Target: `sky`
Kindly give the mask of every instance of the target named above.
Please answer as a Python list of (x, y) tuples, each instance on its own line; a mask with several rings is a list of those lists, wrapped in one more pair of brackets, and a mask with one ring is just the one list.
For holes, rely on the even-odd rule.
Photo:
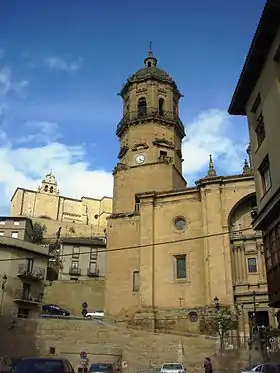
[(183, 143), (183, 170), (189, 186), (207, 173), (209, 154), (213, 155), (217, 174), (222, 175), (241, 173), (249, 140), (246, 117), (229, 117), (227, 110), (264, 5), (264, 0), (244, 1), (205, 0), (199, 1), (174, 0), (165, 4), (162, 0), (117, 0), (50, 0), (46, 1), (30, 0), (0, 0), (0, 158), (2, 169), (0, 175), (0, 215), (9, 214), (10, 199), (17, 187), (37, 189), (44, 175), (52, 170), (57, 178), (61, 195), (75, 198), (112, 196), (113, 184), (112, 171), (117, 162), (119, 143), (115, 133), (116, 127), (122, 116), (122, 102), (118, 93), (128, 77), (142, 67), (151, 42), (160, 67), (171, 75), (184, 95), (180, 105), (180, 116), (186, 128), (186, 137)]

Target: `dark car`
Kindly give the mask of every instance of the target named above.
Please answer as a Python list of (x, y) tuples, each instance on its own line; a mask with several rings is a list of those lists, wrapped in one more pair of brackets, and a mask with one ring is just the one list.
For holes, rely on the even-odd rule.
[(114, 363), (95, 363), (91, 365), (88, 371), (88, 373), (116, 373), (120, 371), (120, 369), (117, 369), (117, 368)]
[(47, 304), (42, 306), (42, 313), (45, 314), (55, 315), (66, 316), (70, 316), (70, 312), (64, 309), (57, 305), (53, 304)]
[(20, 359), (15, 363), (9, 373), (75, 373), (75, 372), (71, 364), (67, 359), (61, 358), (54, 358), (32, 357), (26, 357)]

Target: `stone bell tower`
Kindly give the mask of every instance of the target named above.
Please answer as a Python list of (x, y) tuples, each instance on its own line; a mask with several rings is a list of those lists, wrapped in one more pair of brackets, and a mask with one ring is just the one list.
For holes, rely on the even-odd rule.
[(185, 188), (186, 182), (182, 175), (182, 157), (181, 148), (182, 140), (185, 135), (184, 127), (179, 117), (178, 105), (182, 95), (179, 91), (175, 82), (166, 72), (157, 67), (157, 60), (150, 49), (148, 56), (144, 61), (144, 66), (129, 78), (119, 94), (123, 100), (123, 117), (117, 127), (117, 135), (120, 141), (119, 161), (114, 171), (113, 213), (126, 213), (133, 212), (137, 203), (136, 193), (154, 191), (164, 191)]

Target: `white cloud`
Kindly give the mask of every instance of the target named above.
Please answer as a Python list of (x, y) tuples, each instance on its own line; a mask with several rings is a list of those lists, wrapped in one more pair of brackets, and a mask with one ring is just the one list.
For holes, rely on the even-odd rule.
[(73, 72), (78, 71), (82, 66), (82, 61), (83, 60), (79, 59), (76, 61), (67, 61), (66, 59), (59, 56), (53, 56), (49, 57), (46, 57), (44, 60), (45, 65), (50, 68), (53, 69), (64, 70), (62, 71)]
[(2, 197), (0, 201), (0, 208), (6, 211), (10, 198), (17, 187), (37, 189), (43, 176), (51, 169), (52, 169), (57, 178), (61, 195), (77, 198), (84, 196), (94, 197), (111, 196), (113, 188), (113, 180), (112, 173), (101, 170), (92, 170), (86, 159), (85, 149), (81, 146), (70, 146), (57, 142), (50, 142), (40, 147), (22, 147), (14, 148), (10, 142), (5, 145), (0, 148), (0, 157), (2, 168), (0, 175), (0, 184), (2, 191)]
[(11, 69), (7, 66), (0, 68), (0, 94), (1, 96), (5, 96), (10, 93), (13, 92), (19, 94), (23, 93), (23, 91), (28, 85), (28, 81), (24, 80), (18, 81), (13, 80)]
[(50, 143), (54, 141), (58, 140), (62, 137), (61, 136), (58, 131), (59, 131), (58, 124), (53, 122), (41, 121), (34, 121), (30, 122), (27, 122), (25, 127), (27, 131), (35, 132), (33, 133), (28, 133), (24, 136), (19, 137), (14, 140), (17, 143), (22, 143), (20, 144), (29, 143)]
[(192, 183), (207, 166), (209, 161), (209, 154), (212, 154), (215, 164), (226, 174), (231, 174), (240, 173), (242, 169), (242, 164), (244, 160), (244, 151), (248, 142), (247, 136), (237, 142), (233, 137), (231, 133), (232, 129), (232, 124), (228, 115), (224, 110), (212, 109), (201, 113), (186, 126), (186, 137), (183, 143), (182, 150), (184, 160), (183, 167), (183, 171), (188, 181)]

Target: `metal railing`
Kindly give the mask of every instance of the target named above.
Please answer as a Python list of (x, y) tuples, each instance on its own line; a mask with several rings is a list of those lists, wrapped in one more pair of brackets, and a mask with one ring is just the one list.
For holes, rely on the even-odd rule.
[(24, 263), (25, 264), (19, 264), (18, 269), (18, 276), (22, 276), (27, 277), (31, 279), (38, 280), (43, 280), (45, 277), (45, 268), (35, 267), (30, 268), (29, 265)]
[(70, 266), (69, 271), (69, 275), (77, 275), (77, 276), (81, 275), (81, 268), (77, 267)]
[(14, 295), (14, 300), (17, 301), (22, 301), (32, 303), (41, 304), (42, 302), (43, 296), (40, 294), (33, 293), (21, 288), (22, 289), (16, 289)]
[(134, 123), (146, 119), (154, 119), (171, 122), (177, 125), (183, 134), (185, 133), (184, 126), (182, 122), (177, 113), (172, 111), (160, 110), (155, 107), (142, 107), (135, 111), (130, 111), (123, 116), (117, 127), (117, 135), (119, 135), (125, 126), (129, 123)]

